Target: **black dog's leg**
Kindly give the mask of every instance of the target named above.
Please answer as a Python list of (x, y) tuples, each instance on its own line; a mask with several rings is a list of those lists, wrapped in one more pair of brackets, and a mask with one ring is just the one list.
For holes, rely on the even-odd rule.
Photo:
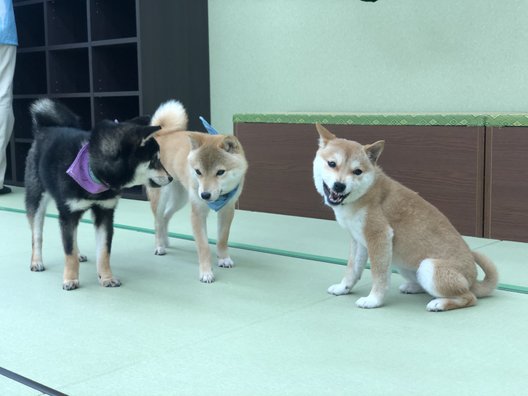
[(74, 246), (74, 251), (77, 252), (78, 261), (80, 262), (84, 262), (88, 261), (88, 260), (87, 256), (80, 253), (80, 250), (78, 246), (77, 239), (77, 230), (76, 228), (74, 235), (74, 240), (73, 238)]
[(119, 287), (121, 284), (120, 280), (113, 276), (110, 266), (110, 257), (113, 234), (113, 225), (114, 209), (105, 209), (95, 205), (92, 209), (96, 234), (97, 264), (97, 271), (100, 284), (105, 287)]
[(59, 207), (59, 221), (61, 230), (63, 246), (65, 255), (65, 265), (63, 277), (63, 290), (71, 290), (76, 289), (79, 285), (79, 260), (77, 248), (76, 237), (78, 224), (82, 215), (83, 211), (70, 212), (65, 209), (61, 210)]
[(33, 182), (26, 186), (25, 203), (27, 216), (31, 230), (32, 236), (32, 254), (30, 267), (31, 271), (44, 271), (45, 268), (43, 264), (42, 257), (43, 228), (47, 204), (49, 201), (49, 196), (45, 193), (43, 188), (38, 180), (33, 180)]

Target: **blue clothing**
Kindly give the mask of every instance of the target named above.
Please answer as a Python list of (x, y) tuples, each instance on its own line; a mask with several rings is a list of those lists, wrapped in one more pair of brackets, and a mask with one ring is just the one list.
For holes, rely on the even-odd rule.
[(236, 193), (239, 187), (238, 185), (237, 187), (230, 192), (222, 195), (215, 201), (209, 202), (207, 202), (207, 205), (212, 209), (217, 212), (225, 206), (231, 199)]
[(18, 45), (17, 33), (12, 0), (0, 0), (0, 45)]
[(219, 133), (216, 129), (211, 126), (201, 115), (199, 118), (209, 134), (214, 135), (218, 135)]

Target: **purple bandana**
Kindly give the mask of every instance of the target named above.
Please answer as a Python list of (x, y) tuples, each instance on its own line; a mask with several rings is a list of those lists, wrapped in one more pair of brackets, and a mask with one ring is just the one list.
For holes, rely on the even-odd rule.
[(70, 176), (83, 188), (87, 191), (93, 194), (97, 194), (109, 190), (109, 188), (99, 180), (97, 178), (90, 169), (89, 162), (89, 158), (88, 143), (85, 143), (79, 151), (75, 159), (66, 172)]

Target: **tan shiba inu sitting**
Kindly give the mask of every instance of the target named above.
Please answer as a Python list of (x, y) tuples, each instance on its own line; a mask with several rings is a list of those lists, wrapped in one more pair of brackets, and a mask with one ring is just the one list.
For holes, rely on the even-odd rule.
[(218, 237), (217, 246), (218, 266), (228, 268), (234, 266), (228, 252), (228, 237), (235, 210), (235, 204), (242, 191), (247, 167), (247, 163), (242, 146), (236, 137), (187, 131), (188, 118), (184, 108), (178, 101), (170, 101), (161, 105), (152, 117), (151, 124), (163, 128), (154, 136), (160, 146), (160, 161), (175, 181), (161, 188), (146, 188), (155, 218), (156, 242), (155, 255), (165, 255), (168, 244), (168, 223), (173, 214), (184, 206), (189, 199), (192, 207), (191, 221), (198, 252), (200, 281), (210, 283), (214, 281), (211, 262), (211, 255), (208, 243), (206, 218), (211, 208), (218, 212)]
[[(356, 305), (362, 308), (374, 308), (382, 305), (390, 283), (390, 264), (396, 266), (407, 282), (400, 286), (400, 292), (409, 294), (427, 292), (435, 298), (426, 305), (428, 311), (442, 311), (476, 305), (477, 298), (489, 295), (497, 285), (498, 275), (494, 264), (482, 254), (470, 251), (466, 243), (444, 215), (417, 194), (384, 174), (376, 163), (384, 147), (384, 140), (364, 146), (356, 142), (338, 138), (320, 125), (315, 125), (320, 136), (318, 149), (313, 164), (313, 173), (316, 189), (324, 198), (325, 203), (333, 208), (338, 223), (350, 233), (351, 241), (347, 270), (341, 283), (330, 286), (328, 292), (335, 295), (348, 294), (360, 278), (368, 256), (371, 264), (372, 288), (369, 295), (357, 300)], [(484, 281), (477, 281), (476, 262), (485, 273)]]

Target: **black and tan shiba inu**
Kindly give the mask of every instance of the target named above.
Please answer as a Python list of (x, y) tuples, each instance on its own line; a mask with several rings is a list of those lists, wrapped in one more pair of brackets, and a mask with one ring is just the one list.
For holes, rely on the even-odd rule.
[(228, 268), (234, 266), (228, 252), (228, 237), (235, 210), (235, 205), (242, 191), (248, 165), (241, 145), (236, 137), (187, 131), (187, 115), (183, 106), (178, 101), (170, 101), (160, 106), (153, 116), (150, 124), (163, 127), (155, 136), (160, 146), (160, 158), (167, 170), (174, 178), (174, 182), (160, 189), (147, 189), (155, 219), (156, 237), (156, 255), (165, 255), (168, 244), (168, 223), (174, 213), (190, 201), (192, 210), (191, 221), (199, 258), (199, 277), (202, 282), (209, 283), (214, 282), (214, 275), (212, 271), (211, 255), (208, 243), (206, 218), (211, 208), (218, 213), (218, 239), (217, 246), (218, 266)]
[(172, 180), (159, 161), (159, 144), (151, 137), (160, 128), (148, 125), (151, 117), (141, 117), (125, 122), (101, 121), (91, 132), (80, 129), (78, 117), (67, 108), (59, 103), (48, 99), (40, 99), (32, 104), (30, 110), (32, 116), (34, 140), (26, 160), (25, 180), (26, 194), (25, 199), (27, 214), (32, 233), (32, 255), (30, 267), (32, 271), (43, 271), (42, 252), (42, 232), (46, 208), (50, 199), (54, 200), (57, 206), (65, 258), (65, 266), (63, 278), (63, 289), (68, 290), (76, 289), (79, 285), (79, 262), (87, 259), (79, 253), (76, 239), (77, 227), (83, 213), (91, 209), (96, 230), (97, 270), (100, 285), (108, 287), (120, 286), (120, 282), (112, 273), (109, 260), (112, 240), (114, 211), (123, 188), (149, 183), (153, 186), (163, 186)]
[[(322, 126), (316, 125), (320, 136), (318, 149), (313, 164), (313, 173), (316, 189), (324, 198), (325, 203), (333, 209), (338, 223), (349, 232), (351, 237), (350, 252), (347, 271), (341, 283), (330, 286), (328, 292), (335, 295), (349, 294), (359, 279), (368, 257), (370, 258), (373, 285), (369, 295), (358, 299), (356, 305), (362, 308), (374, 308), (382, 305), (390, 283), (390, 265), (394, 265), (407, 281), (400, 286), (400, 292), (409, 294), (427, 292), (435, 298), (426, 305), (428, 311), (442, 311), (475, 305), (478, 297), (488, 296), (497, 285), (498, 277), (494, 264), (485, 256), (470, 249), (457, 231), (443, 214), (417, 194), (386, 175), (376, 163), (384, 147), (384, 142), (380, 141), (364, 146), (356, 142), (338, 138)], [(485, 271), (484, 281), (477, 281), (476, 263)]]

